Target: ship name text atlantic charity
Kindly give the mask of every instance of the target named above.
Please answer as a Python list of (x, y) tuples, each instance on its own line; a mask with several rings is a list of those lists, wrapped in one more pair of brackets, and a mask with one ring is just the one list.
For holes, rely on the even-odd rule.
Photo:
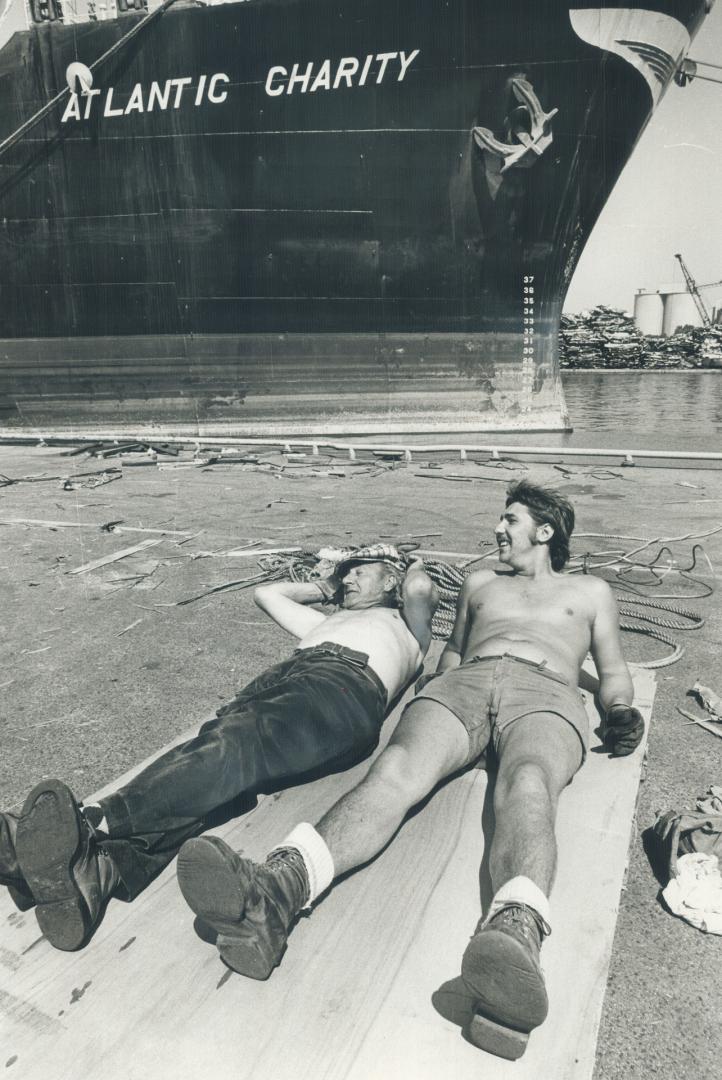
[[(205, 103), (216, 105), (226, 101), (231, 80), (227, 74), (217, 73), (211, 75), (201, 74), (197, 81), (190, 76), (166, 79), (163, 83), (155, 81), (145, 88), (142, 83), (135, 84), (128, 95), (116, 94), (116, 87), (103, 89), (86, 86), (80, 93), (71, 92), (60, 122), (87, 119), (100, 108), (104, 117), (118, 117), (132, 114), (177, 109), (187, 105), (197, 107)], [(416, 49), (408, 53), (403, 51), (385, 52), (358, 57), (342, 57), (335, 61), (329, 60), (292, 63), (290, 69), (276, 64), (268, 70), (264, 84), (265, 93), (271, 97), (359, 87), (390, 81), (402, 82), (420, 50)], [(94, 104), (99, 97), (103, 104)]]

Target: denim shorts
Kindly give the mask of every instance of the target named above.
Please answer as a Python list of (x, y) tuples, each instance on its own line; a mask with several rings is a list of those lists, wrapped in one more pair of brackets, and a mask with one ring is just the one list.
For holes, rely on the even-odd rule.
[(545, 662), (539, 663), (509, 654), (475, 657), (433, 679), (413, 698), (408, 707), (421, 698), (438, 702), (454, 714), (465, 727), (469, 738), (469, 754), (465, 764), (470, 764), (478, 760), (491, 744), (498, 755), (503, 748), (505, 737), (515, 720), (538, 714), (542, 732), (545, 714), (556, 714), (569, 723), (578, 735), (581, 746), (580, 766), (585, 759), (589, 743), (589, 721), (581, 692), (562, 675), (547, 668)]

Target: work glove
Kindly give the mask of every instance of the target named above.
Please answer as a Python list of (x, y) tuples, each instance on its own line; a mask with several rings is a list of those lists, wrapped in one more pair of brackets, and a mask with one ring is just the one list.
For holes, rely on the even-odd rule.
[(321, 600), (322, 603), (336, 602), (341, 588), (341, 582), (334, 572), (332, 572), (326, 576), (314, 579), (313, 582), (319, 589), (322, 595)]
[(317, 585), (322, 595), (320, 602), (329, 603), (340, 602), (341, 579), (338, 573), (338, 566), (341, 559), (348, 556), (350, 549), (341, 549), (326, 547), (315, 553), (317, 563), (310, 580)]
[(612, 706), (607, 713), (603, 735), (604, 744), (613, 756), (625, 756), (630, 754), (640, 745), (644, 732), (644, 720), (639, 710), (631, 706), (619, 704)]

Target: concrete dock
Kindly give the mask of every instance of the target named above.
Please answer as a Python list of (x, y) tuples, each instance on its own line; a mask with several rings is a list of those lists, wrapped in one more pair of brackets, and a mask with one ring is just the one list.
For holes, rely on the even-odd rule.
[[(659, 554), (656, 574), (640, 569), (622, 579), (644, 596), (691, 609), (706, 621), (700, 629), (666, 631), (686, 650), (678, 662), (657, 669), (657, 689), (626, 884), (622, 897), (596, 1050), (595, 1080), (717, 1078), (722, 1042), (718, 1019), (722, 939), (700, 933), (665, 910), (644, 835), (659, 811), (694, 806), (695, 798), (722, 781), (722, 739), (682, 718), (677, 707), (703, 715), (686, 693), (698, 681), (722, 693), (722, 622), (715, 574), (722, 565), (722, 470), (591, 463), (461, 462), (458, 455), (403, 458), (365, 454), (304, 456), (254, 448), (248, 459), (207, 464), (208, 458), (70, 455), (57, 447), (5, 446), (0, 448), (0, 587), (2, 650), (0, 719), (4, 750), (0, 770), (3, 807), (18, 808), (31, 786), (44, 776), (58, 776), (81, 796), (101, 788), (210, 714), (263, 668), (287, 655), (290, 639), (255, 608), (250, 587), (212, 590), (259, 574), (258, 556), (244, 557), (240, 549), (317, 548), (375, 541), (416, 542), (430, 557), (454, 563), (493, 553), (492, 528), (503, 505), (506, 483), (523, 475), (559, 487), (575, 504), (578, 525), (572, 553), (588, 553), (591, 567), (655, 540), (636, 557), (646, 563)], [(641, 634), (624, 633), (625, 652), (632, 662), (655, 661), (670, 654), (669, 645)], [(617, 579), (612, 564), (600, 572), (610, 581)]]

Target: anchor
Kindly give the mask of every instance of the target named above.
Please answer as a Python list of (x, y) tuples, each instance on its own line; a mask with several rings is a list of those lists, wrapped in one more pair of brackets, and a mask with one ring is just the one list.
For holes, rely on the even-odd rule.
[(522, 109), (526, 109), (530, 121), (529, 130), (515, 128), (513, 133), (518, 141), (514, 143), (503, 142), (495, 137), (490, 129), (478, 125), (473, 128), (474, 140), (478, 146), (502, 159), (501, 173), (514, 166), (529, 167), (541, 156), (554, 139), (550, 127), (550, 121), (559, 111), (556, 107), (549, 112), (545, 112), (530, 82), (524, 78), (518, 76), (511, 79), (511, 88)]

